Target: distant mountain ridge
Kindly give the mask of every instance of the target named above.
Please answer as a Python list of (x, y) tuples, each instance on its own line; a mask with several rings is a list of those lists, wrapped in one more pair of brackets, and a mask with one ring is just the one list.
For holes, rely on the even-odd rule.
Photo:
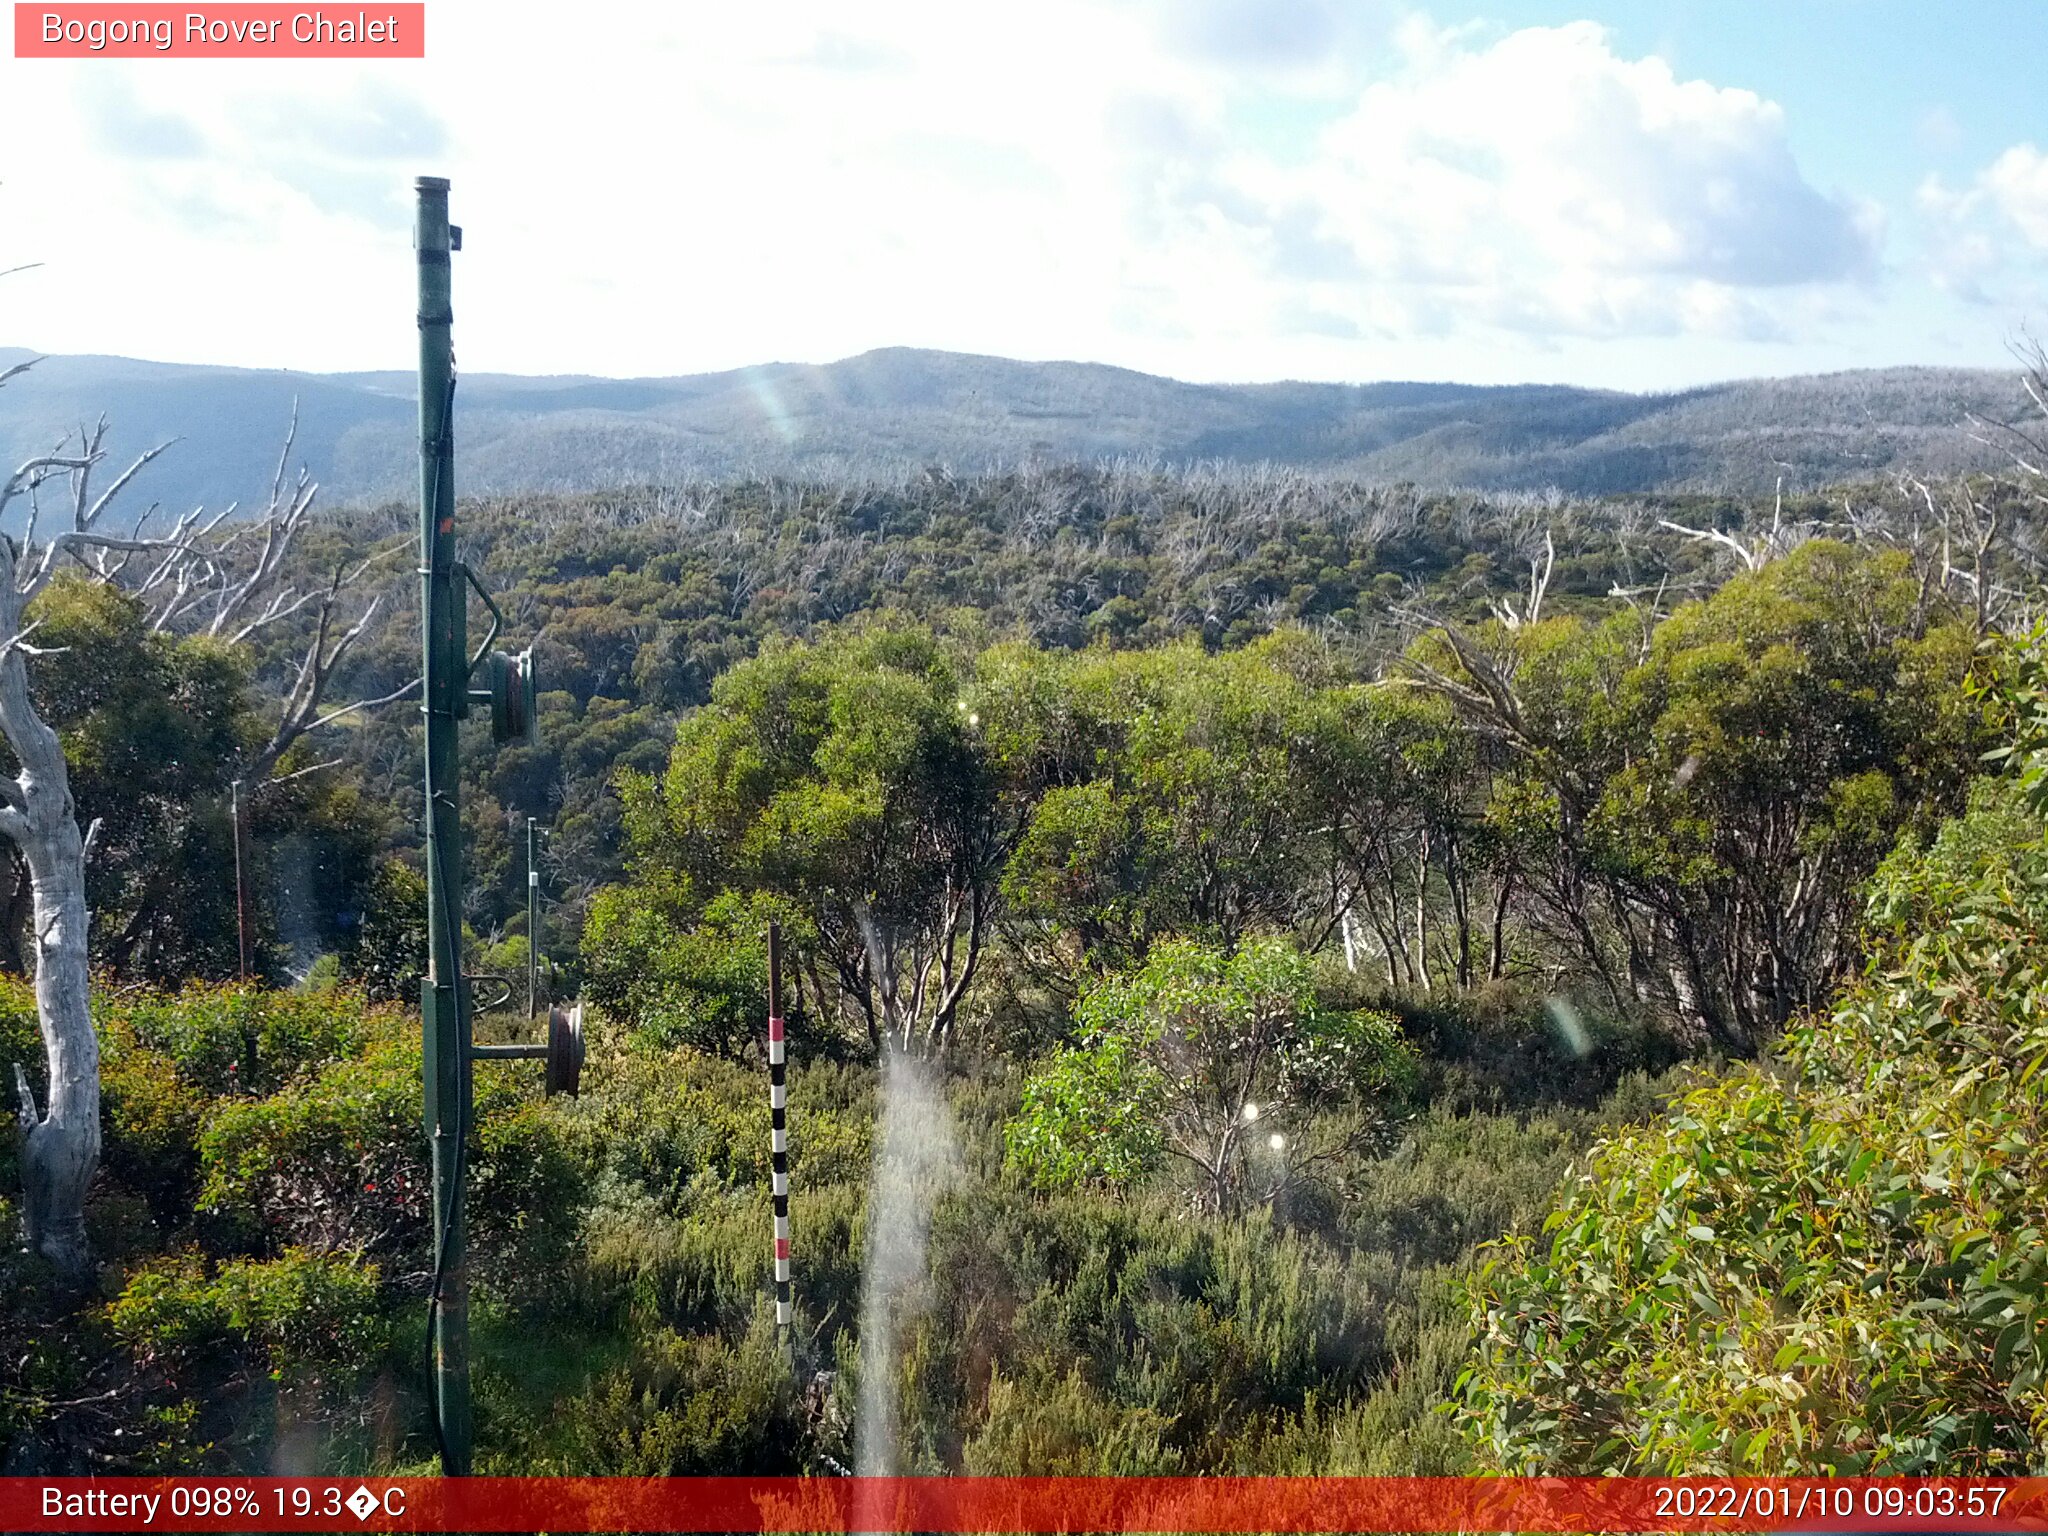
[[(780, 364), (674, 378), (464, 376), (458, 392), (459, 486), (465, 493), (579, 489), (772, 473), (812, 477), (891, 476), (938, 462), (958, 472), (1047, 460), (1266, 461), (1423, 486), (1600, 494), (1687, 490), (1758, 493), (1784, 480), (1799, 489), (1906, 468), (1928, 475), (1999, 462), (1962, 428), (1967, 413), (2012, 417), (2025, 407), (2016, 377), (1997, 371), (1909, 367), (1728, 383), (1655, 396), (1550, 385), (1494, 386), (1416, 383), (1198, 385), (1093, 363), (1041, 362), (892, 347), (821, 366)], [(12, 464), (104, 413), (116, 455), (174, 437), (179, 445), (152, 465), (142, 494), (172, 506), (248, 501), (266, 490), (295, 397), (301, 417), (297, 450), (332, 503), (407, 497), (413, 484), (414, 380), (406, 372), (318, 374), (155, 363), (114, 357), (50, 356), (0, 392), (0, 448)], [(0, 368), (36, 355), (0, 347)]]

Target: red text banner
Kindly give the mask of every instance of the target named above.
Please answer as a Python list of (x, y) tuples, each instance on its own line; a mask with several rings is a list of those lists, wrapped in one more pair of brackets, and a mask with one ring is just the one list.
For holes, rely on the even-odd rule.
[(184, 1531), (367, 1531), (468, 1532), (543, 1529), (556, 1532), (1383, 1532), (2048, 1532), (2048, 1479), (1039, 1478), (313, 1479), (128, 1478), (86, 1479), (0, 1478), (0, 1529), (17, 1532)]
[(300, 6), (262, 3), (229, 3), (206, 5), (24, 3), (14, 3), (14, 50), (16, 58), (423, 58), (425, 54), (425, 3), (382, 3), (365, 6)]

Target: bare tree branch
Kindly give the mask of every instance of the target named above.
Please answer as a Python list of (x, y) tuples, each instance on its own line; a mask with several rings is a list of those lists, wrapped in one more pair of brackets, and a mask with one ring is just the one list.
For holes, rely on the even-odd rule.
[(313, 721), (307, 728), (309, 732), (323, 727), (361, 710), (377, 708), (400, 700), (415, 692), (420, 686), (420, 679), (415, 678), (398, 689), (376, 698), (362, 700), (339, 708)]
[(340, 766), (347, 760), (343, 758), (335, 758), (274, 776), (254, 787), (259, 790), (286, 783), (299, 778)]

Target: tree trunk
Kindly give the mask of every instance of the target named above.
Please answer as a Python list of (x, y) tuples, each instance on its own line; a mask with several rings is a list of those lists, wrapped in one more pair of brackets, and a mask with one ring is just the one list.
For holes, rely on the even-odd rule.
[[(0, 823), (28, 866), (32, 892), (31, 943), (40, 1031), (48, 1069), (46, 1104), (39, 1114), (22, 1064), (15, 1063), (26, 1232), (30, 1244), (68, 1279), (83, 1279), (91, 1265), (82, 1215), (100, 1151), (100, 1093), (98, 1043), (89, 1012), (84, 850), (60, 740), (35, 712), (28, 695), (24, 656), (12, 645), (0, 657), (0, 727), (22, 767), (7, 788)], [(18, 606), (0, 601), (0, 626), (18, 630)], [(12, 595), (12, 570), (6, 570), (7, 595)]]
[(1413, 980), (1408, 971), (1411, 961), (1401, 914), (1400, 897), (1390, 872), (1386, 890), (1387, 921), (1381, 926), (1377, 910), (1372, 914), (1387, 956), (1390, 985), (1398, 989)]
[(86, 924), (81, 836), (74, 817), (66, 813), (34, 836), (27, 848), (34, 893), (35, 991), (49, 1075), (44, 1115), (38, 1121), (25, 1074), (16, 1066), (23, 1136), (22, 1161), (27, 1235), (31, 1244), (66, 1277), (82, 1277), (91, 1265), (83, 1221), (85, 1198), (100, 1152), (99, 1048), (88, 1010)]
[[(27, 806), (14, 817), (32, 886), (32, 941), (39, 1022), (48, 1070), (46, 1104), (39, 1115), (24, 1067), (15, 1063), (26, 1229), (30, 1244), (67, 1277), (81, 1278), (90, 1266), (82, 1213), (100, 1149), (98, 1044), (88, 1010), (83, 841), (73, 811), (60, 750), (53, 733), (36, 721), (36, 731), (47, 738), (47, 751), (33, 754), (44, 761), (24, 770), (18, 782)], [(0, 663), (0, 673), (20, 671), (17, 656)], [(0, 675), (0, 695), (11, 680)]]
[(7, 861), (11, 878), (7, 881), (9, 893), (5, 903), (0, 905), (0, 970), (26, 978), (31, 971), (24, 946), (27, 924), (27, 914), (32, 902), (32, 884), (26, 863), (17, 853)]
[(1454, 835), (1446, 837), (1444, 862), (1447, 886), (1452, 900), (1455, 928), (1455, 975), (1459, 988), (1469, 988), (1473, 981), (1471, 912), (1466, 873), (1461, 860), (1458, 840)]
[(1415, 944), (1414, 967), (1417, 983), (1421, 991), (1427, 993), (1433, 990), (1428, 963), (1427, 891), (1431, 851), (1430, 840), (1426, 832), (1422, 838), (1416, 858), (1417, 887), (1415, 902)]
[(1492, 919), (1489, 966), (1489, 981), (1500, 981), (1505, 973), (1506, 953), (1505, 930), (1507, 916), (1514, 887), (1513, 875), (1505, 875), (1499, 888)]

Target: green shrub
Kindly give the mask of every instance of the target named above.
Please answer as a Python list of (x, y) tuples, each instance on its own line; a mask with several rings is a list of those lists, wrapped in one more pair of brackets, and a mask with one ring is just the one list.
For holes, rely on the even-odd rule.
[(339, 956), (333, 953), (324, 953), (317, 956), (298, 983), (297, 990), (312, 992), (325, 992), (343, 989), (346, 982)]
[[(585, 1155), (603, 1177), (650, 1192), (673, 1211), (689, 1208), (693, 1187), (765, 1186), (769, 1177), (771, 1128), (766, 1067), (745, 1068), (686, 1047), (663, 1048), (636, 1040), (593, 1064), (585, 1079), (586, 1092), (574, 1113)], [(832, 1062), (796, 1063), (788, 1070), (791, 1186), (801, 1190), (868, 1175), (870, 1129), (874, 1113), (873, 1072)]]
[(390, 1041), (357, 1060), (335, 1062), (309, 1079), (265, 1098), (223, 1100), (207, 1122), (200, 1143), (203, 1183), (199, 1198), (202, 1209), (236, 1240), (266, 1252), (296, 1245), (318, 1251), (384, 1252), (417, 1247), (429, 1225), (431, 1186), (420, 1107), (420, 1053), (416, 1044)]
[[(602, 891), (593, 902), (583, 939), (587, 997), (659, 1045), (685, 1045), (731, 1060), (741, 1060), (764, 1038), (768, 975), (765, 934), (768, 911), (729, 893), (712, 903), (699, 922), (685, 922), (630, 887)], [(793, 997), (786, 1004), (792, 1016), (798, 1013)], [(800, 1016), (792, 1033), (801, 1038)]]
[(1057, 1380), (1024, 1386), (996, 1372), (989, 1382), (984, 1417), (964, 1450), (965, 1469), (971, 1476), (1173, 1476), (1181, 1470), (1183, 1456), (1168, 1443), (1173, 1420), (1150, 1408), (1133, 1409), (1103, 1400), (1075, 1366)]
[[(577, 1260), (581, 1289), (568, 1300), (579, 1314), (611, 1317), (622, 1325), (659, 1325), (685, 1331), (743, 1328), (756, 1305), (773, 1292), (770, 1208), (764, 1188), (746, 1191), (709, 1193), (694, 1203), (688, 1218), (677, 1218), (650, 1204), (609, 1203), (590, 1213)], [(852, 1185), (798, 1186), (791, 1193), (794, 1270), (799, 1313), (847, 1322), (858, 1309), (860, 1283), (858, 1232), (864, 1190)]]
[[(225, 1239), (269, 1254), (294, 1245), (318, 1252), (405, 1253), (419, 1265), (431, 1227), (431, 1182), (421, 1110), (420, 1047), (415, 1039), (374, 1044), (362, 1058), (335, 1062), (267, 1098), (218, 1100), (201, 1134), (201, 1207)], [(557, 1252), (578, 1215), (580, 1176), (561, 1114), (537, 1101), (538, 1085), (485, 1065), (476, 1073), (469, 1167), (469, 1217), (479, 1265), (488, 1266), (496, 1249), (516, 1249), (532, 1260)]]
[(1161, 1071), (1129, 1033), (1118, 1032), (1077, 1047), (1057, 1050), (1034, 1074), (1024, 1090), (1023, 1104), (1005, 1134), (1010, 1158), (1039, 1188), (1068, 1189), (1088, 1184), (1122, 1186), (1156, 1165), (1164, 1151), (1164, 1135), (1156, 1107), (1164, 1087)]
[(476, 1120), (468, 1168), (469, 1204), (477, 1274), (519, 1294), (531, 1288), (539, 1274), (562, 1265), (575, 1238), (587, 1198), (586, 1170), (576, 1154), (574, 1138), (558, 1107), (542, 1099), (532, 1073), (524, 1083), (501, 1082), (477, 1091)]
[(242, 1352), (255, 1367), (272, 1375), (322, 1367), (363, 1367), (375, 1360), (389, 1342), (388, 1328), (377, 1307), (379, 1268), (352, 1258), (291, 1248), (275, 1259), (229, 1261), (212, 1272), (195, 1252), (162, 1256), (133, 1273), (107, 1311), (114, 1332), (149, 1362), (173, 1362), (211, 1355), (224, 1348)]
[[(1193, 1218), (1163, 1200), (1108, 1201), (1082, 1193), (1043, 1197), (983, 1185), (945, 1200), (932, 1215), (927, 1296), (912, 1305), (900, 1363), (903, 1419), (923, 1443), (920, 1464), (1027, 1470), (1002, 1463), (1006, 1451), (1053, 1456), (1095, 1434), (1105, 1407), (1135, 1426), (1124, 1452), (1150, 1458), (1150, 1427), (1161, 1433), (1154, 1465), (1195, 1472), (1257, 1469), (1260, 1444), (1317, 1398), (1340, 1398), (1364, 1388), (1380, 1365), (1379, 1320), (1387, 1300), (1376, 1279), (1320, 1238), (1286, 1231), (1266, 1219)], [(1005, 1410), (1013, 1420), (982, 1437), (977, 1419), (992, 1406), (997, 1378), (1048, 1404), (1066, 1401), (1081, 1419), (1062, 1432), (1051, 1409), (1016, 1400)], [(1065, 1385), (1078, 1372), (1084, 1393)]]
[(368, 885), (363, 910), (345, 938), (338, 957), (341, 973), (375, 1001), (416, 1005), (427, 959), (426, 880), (420, 872), (394, 858), (379, 864)]
[(1100, 980), (1085, 991), (1078, 1013), (1083, 1043), (1056, 1052), (1024, 1086), (1022, 1107), (1005, 1132), (1012, 1163), (1041, 1188), (1071, 1188), (1084, 1183), (1122, 1184), (1171, 1157), (1190, 1180), (1198, 1207), (1217, 1212), (1277, 1197), (1335, 1149), (1319, 1144), (1319, 1133), (1334, 1123), (1317, 1115), (1319, 1109), (1369, 1106), (1376, 1096), (1396, 1097), (1414, 1075), (1412, 1057), (1393, 1018), (1378, 1012), (1325, 1010), (1315, 999), (1312, 962), (1283, 940), (1253, 940), (1232, 951), (1175, 939), (1159, 943), (1141, 968)]
[(1461, 1419), (1487, 1462), (1509, 1471), (1685, 1473), (1836, 1471), (1909, 1474), (2037, 1473), (2048, 1468), (2048, 1256), (2041, 1216), (2048, 1203), (2048, 991), (2040, 982), (2048, 956), (2048, 847), (2012, 787), (2001, 787), (1941, 834), (1930, 851), (1903, 848), (1878, 877), (1868, 919), (1879, 946), (1870, 973), (1825, 1016), (1787, 1034), (1783, 1070), (1746, 1069), (1683, 1100), (1665, 1124), (1606, 1143), (1562, 1193), (1543, 1241), (1512, 1241), (1483, 1270), (1470, 1291), (1479, 1353), (1466, 1381)]
[(174, 994), (135, 989), (103, 993), (99, 1006), (103, 1029), (123, 1025), (140, 1044), (169, 1058), (183, 1080), (211, 1094), (270, 1092), (308, 1070), (356, 1055), (371, 1041), (397, 1037), (407, 1031), (395, 1010), (375, 1008), (354, 992), (273, 990), (244, 985), (193, 984)]
[(189, 1221), (199, 1173), (198, 1137), (210, 1101), (180, 1076), (170, 1058), (138, 1044), (124, 1021), (102, 1027), (101, 1081), (103, 1121), (102, 1169), (111, 1177), (143, 1197), (157, 1223), (168, 1230)]
[(615, 1476), (788, 1475), (804, 1470), (807, 1432), (790, 1358), (776, 1340), (772, 1309), (757, 1309), (738, 1343), (660, 1331), (644, 1340), (632, 1361), (603, 1373), (588, 1389), (561, 1406), (548, 1439), (515, 1468), (523, 1474), (568, 1472)]

